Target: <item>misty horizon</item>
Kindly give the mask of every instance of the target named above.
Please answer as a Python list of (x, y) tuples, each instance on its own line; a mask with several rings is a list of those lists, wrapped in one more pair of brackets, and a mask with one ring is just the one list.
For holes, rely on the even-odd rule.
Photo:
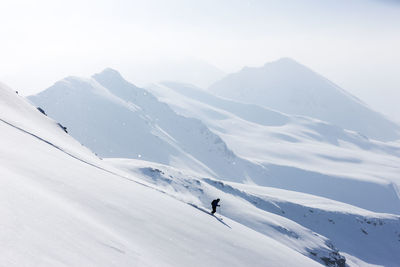
[[(314, 70), (365, 102), (373, 108), (400, 122), (400, 110), (396, 104), (400, 96), (399, 54), (400, 38), (398, 31), (400, 24), (400, 5), (398, 1), (380, 0), (321, 1), (309, 0), (283, 2), (274, 0), (262, 1), (255, 0), (241, 1), (190, 1), (172, 0), (168, 1), (154, 0), (144, 2), (117, 0), (53, 2), (49, 0), (41, 0), (34, 3), (26, 0), (1, 1), (0, 32), (3, 40), (0, 44), (0, 81), (26, 95), (40, 92), (66, 76), (89, 76), (108, 67), (116, 69), (125, 75), (127, 79), (139, 86), (163, 80), (172, 80), (195, 83), (203, 88), (221, 74), (236, 72), (246, 66), (257, 67), (284, 57), (289, 57)], [(205, 72), (200, 75), (195, 74), (196, 70)]]

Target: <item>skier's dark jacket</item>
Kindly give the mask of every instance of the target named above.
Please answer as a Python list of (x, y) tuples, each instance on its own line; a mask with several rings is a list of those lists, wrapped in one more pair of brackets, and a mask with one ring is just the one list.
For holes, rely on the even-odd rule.
[(216, 199), (214, 200), (213, 200), (211, 204), (213, 209), (214, 209), (218, 206), (221, 206), (219, 205), (218, 204), (220, 200), (221, 199)]

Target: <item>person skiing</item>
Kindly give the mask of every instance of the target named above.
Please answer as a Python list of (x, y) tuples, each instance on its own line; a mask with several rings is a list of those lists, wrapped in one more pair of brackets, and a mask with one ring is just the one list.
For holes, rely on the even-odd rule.
[(212, 210), (211, 214), (215, 215), (214, 214), (216, 211), (216, 207), (217, 207), (221, 206), (218, 204), (220, 200), (219, 198), (217, 199), (216, 199), (211, 202)]

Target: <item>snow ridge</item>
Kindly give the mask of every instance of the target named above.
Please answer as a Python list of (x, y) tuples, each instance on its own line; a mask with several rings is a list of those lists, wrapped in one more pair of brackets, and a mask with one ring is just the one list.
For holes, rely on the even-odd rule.
[(400, 139), (400, 126), (391, 121), (381, 114), (372, 110), (359, 100), (327, 79), (293, 60), (287, 58), (266, 64), (259, 68), (245, 68), (238, 72), (229, 75), (210, 86), (209, 90), (221, 96), (248, 103), (256, 104), (275, 109), (290, 114), (304, 115), (323, 120), (350, 130), (356, 131), (371, 138), (384, 141), (391, 141)]

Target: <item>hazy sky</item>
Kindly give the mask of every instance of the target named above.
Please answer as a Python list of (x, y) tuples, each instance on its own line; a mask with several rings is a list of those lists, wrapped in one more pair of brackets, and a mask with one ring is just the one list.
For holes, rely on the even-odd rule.
[(141, 84), (165, 78), (165, 73), (171, 73), (172, 67), (163, 72), (166, 62), (180, 62), (190, 60), (207, 62), (227, 73), (238, 70), (244, 66), (258, 66), (281, 57), (291, 57), (303, 64), (308, 66), (357, 96), (376, 109), (400, 122), (400, 31), (400, 0), (185, 0), (71, 0), (67, 1), (47, 0), (0, 0), (0, 80), (27, 95), (45, 89), (58, 80), (70, 75), (88, 76), (109, 66), (121, 71), (131, 82)]

